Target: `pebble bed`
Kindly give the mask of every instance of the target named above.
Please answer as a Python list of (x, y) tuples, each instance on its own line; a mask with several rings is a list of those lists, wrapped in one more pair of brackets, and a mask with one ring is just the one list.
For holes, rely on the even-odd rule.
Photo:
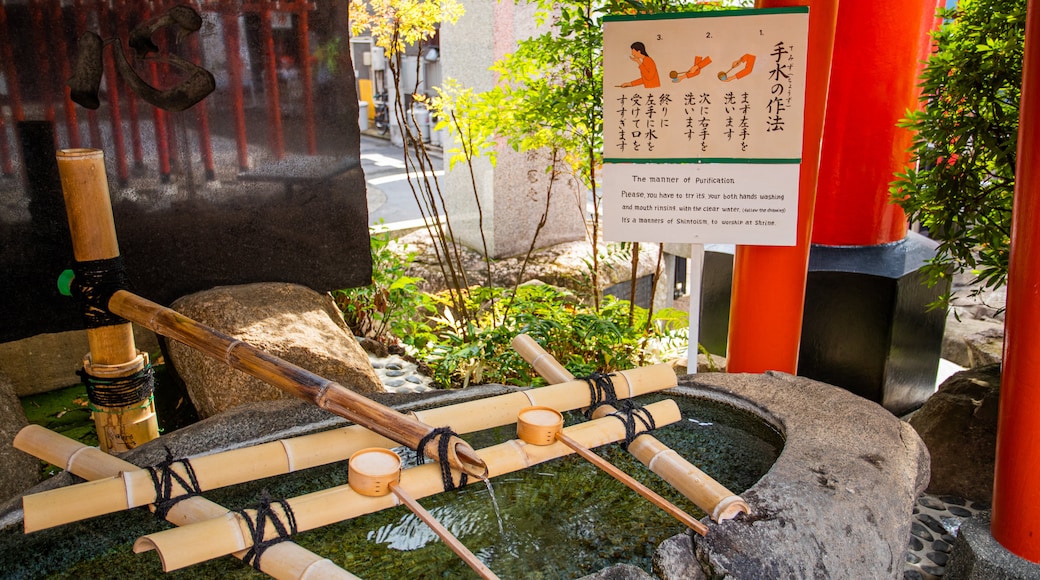
[(989, 510), (990, 506), (951, 496), (941, 496), (921, 494), (914, 509), (911, 535), (904, 574), (904, 580), (934, 580), (944, 577), (953, 542), (962, 522), (980, 512)]
[(370, 355), (371, 364), (382, 383), (387, 393), (420, 393), (434, 389), (430, 385), (431, 379), (418, 372), (417, 365), (396, 355), (390, 355), (386, 357), (378, 357)]

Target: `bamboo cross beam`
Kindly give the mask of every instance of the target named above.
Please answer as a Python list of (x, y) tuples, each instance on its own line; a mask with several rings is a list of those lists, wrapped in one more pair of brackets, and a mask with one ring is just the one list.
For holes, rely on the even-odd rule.
[[(674, 451), (649, 434), (644, 434), (629, 444), (628, 450), (645, 465), (675, 488), (717, 522), (733, 518), (742, 513), (750, 513), (750, 508), (744, 499), (732, 492)], [(520, 334), (512, 340), (513, 348), (544, 378), (551, 383), (565, 383), (574, 379), (573, 375), (528, 335)], [(611, 405), (601, 405), (593, 416), (600, 416), (617, 411)]]
[[(358, 450), (370, 447), (395, 447), (399, 444), (358, 424), (218, 453), (189, 458), (201, 490), (205, 491), (345, 460)], [(158, 499), (149, 470), (137, 469), (123, 472), (117, 477), (97, 476), (97, 480), (29, 495), (23, 498), (25, 533), (153, 503)], [(453, 425), (460, 435), (512, 423), (521, 409), (534, 405), (551, 406), (564, 412), (592, 404), (587, 384), (582, 381), (569, 382), (413, 412), (410, 416), (425, 424), (435, 426)], [(624, 371), (617, 377), (616, 386), (619, 396), (624, 398), (675, 387), (677, 380), (674, 371), (667, 365), (653, 365)], [(179, 476), (187, 478), (185, 467), (178, 462), (169, 468)]]
[[(66, 471), (89, 480), (117, 476), (121, 472), (127, 472), (139, 469), (135, 465), (36, 425), (29, 425), (18, 433), (13, 442), (14, 447), (49, 463), (65, 467)], [(261, 571), (279, 580), (360, 580), (358, 577), (344, 570), (326, 558), (322, 558), (291, 541), (286, 541), (269, 547), (259, 564)], [(167, 515), (167, 520), (176, 525), (182, 526), (223, 516), (229, 510), (199, 495), (184, 500), (172, 507)], [(230, 553), (241, 560), (246, 553), (244, 549)]]
[[(228, 365), (369, 429), (402, 445), (415, 449), (432, 432), (433, 428), (395, 410), (356, 393), (333, 381), (324, 378), (163, 306), (124, 290), (118, 290), (109, 298), (108, 307), (112, 313), (137, 323), (157, 333), (185, 344)], [(449, 441), (447, 461), (456, 469), (479, 478), (486, 478), (487, 468), (469, 444), (453, 435)], [(421, 451), (429, 457), (438, 461), (438, 441), (432, 440)]]
[[(135, 544), (135, 552), (157, 549), (165, 571), (171, 571), (250, 547), (252, 542), (247, 523), (240, 514), (234, 512), (216, 519), (142, 536)], [(292, 510), (299, 532), (314, 529), (398, 505), (399, 499), (394, 493), (374, 498), (360, 494), (346, 484), (286, 500)], [(549, 445), (530, 445), (518, 440), (511, 440), (479, 451), (479, 455), (488, 466), (490, 477), (497, 477), (573, 453), (571, 449), (559, 441)], [(625, 426), (612, 418), (603, 418), (564, 428), (565, 433), (585, 447), (592, 448), (622, 440), (625, 436)], [(403, 470), (400, 484), (411, 497), (419, 499), (444, 491), (439, 465), (427, 464)], [(645, 406), (657, 425), (668, 425), (682, 419), (675, 401), (665, 400)], [(272, 505), (271, 510), (280, 518), (285, 514), (280, 505)], [(256, 518), (252, 510), (245, 510), (249, 517)]]

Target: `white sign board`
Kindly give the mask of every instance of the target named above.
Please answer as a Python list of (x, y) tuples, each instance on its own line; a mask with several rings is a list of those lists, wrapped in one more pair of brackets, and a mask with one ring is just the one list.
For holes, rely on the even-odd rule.
[(796, 238), (798, 180), (802, 143), (804, 80), (808, 26), (808, 7), (609, 17), (604, 26), (604, 143), (603, 204), (605, 238), (614, 241), (722, 243), (765, 245), (794, 245)]

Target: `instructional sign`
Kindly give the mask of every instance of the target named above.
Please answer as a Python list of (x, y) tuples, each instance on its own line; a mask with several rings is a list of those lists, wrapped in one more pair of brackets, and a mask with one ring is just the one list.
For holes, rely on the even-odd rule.
[(604, 234), (609, 241), (794, 245), (796, 238), (798, 180), (802, 138), (808, 7), (609, 17), (604, 26)]

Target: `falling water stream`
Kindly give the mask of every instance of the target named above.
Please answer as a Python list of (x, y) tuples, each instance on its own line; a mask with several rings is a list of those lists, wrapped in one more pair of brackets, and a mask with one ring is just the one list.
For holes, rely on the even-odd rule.
[(481, 478), (486, 485), (498, 524), (499, 532), (503, 534), (505, 533), (503, 521), (500, 508), (495, 495), (491, 480), (486, 476)]

